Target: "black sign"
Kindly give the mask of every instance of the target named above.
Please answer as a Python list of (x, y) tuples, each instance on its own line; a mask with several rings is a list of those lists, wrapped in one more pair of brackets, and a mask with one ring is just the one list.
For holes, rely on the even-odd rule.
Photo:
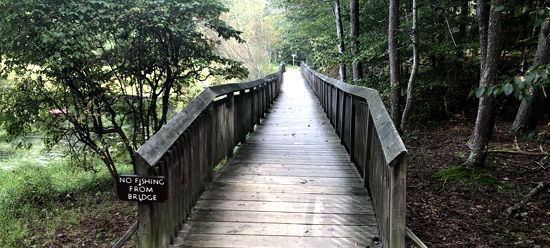
[(145, 203), (148, 202), (164, 202), (167, 198), (167, 182), (164, 176), (149, 176), (127, 175), (119, 175), (119, 178), (117, 182), (117, 193), (120, 200), (131, 201), (136, 201)]

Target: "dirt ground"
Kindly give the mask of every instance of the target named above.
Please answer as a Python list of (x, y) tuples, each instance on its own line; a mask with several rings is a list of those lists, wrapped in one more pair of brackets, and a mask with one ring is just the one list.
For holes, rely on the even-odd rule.
[[(40, 247), (112, 247), (130, 228), (136, 220), (137, 207), (135, 203), (119, 201), (113, 193), (102, 197), (98, 197), (91, 195), (78, 195), (70, 207), (66, 205), (63, 207), (72, 209), (73, 215), (65, 216), (65, 220), (58, 218), (56, 221), (62, 222), (59, 229), (55, 230), (55, 233), (51, 234), (51, 231), (37, 230), (32, 231), (41, 238)], [(123, 247), (128, 248), (133, 247), (137, 247), (137, 239), (135, 234)]]
[[(475, 120), (458, 117), (440, 126), (425, 127), (405, 139), (409, 153), (407, 181), (407, 226), (429, 247), (550, 247), (550, 190), (545, 191), (535, 197), (518, 212), (517, 216), (505, 217), (506, 210), (518, 202), (541, 182), (550, 182), (550, 160), (547, 156), (537, 155), (523, 155), (511, 153), (490, 153), (487, 158), (486, 167), (477, 171), (462, 170), (470, 173), (454, 178), (458, 173), (436, 176), (437, 172), (459, 165), (464, 162), (469, 154), (468, 142), (471, 136)], [(549, 153), (550, 124), (538, 128), (546, 130), (546, 140), (539, 142), (535, 140), (516, 140), (506, 134), (511, 124), (506, 122), (497, 122), (494, 138), (490, 144), (490, 149), (512, 151), (521, 151), (535, 153)], [(409, 241), (407, 247), (416, 247)]]

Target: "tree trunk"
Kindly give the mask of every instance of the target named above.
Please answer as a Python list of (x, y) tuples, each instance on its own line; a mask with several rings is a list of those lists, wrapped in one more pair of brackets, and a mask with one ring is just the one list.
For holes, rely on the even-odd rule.
[[(465, 164), (469, 166), (481, 167), (484, 164), (488, 149), (488, 145), (493, 133), (495, 118), (495, 105), (494, 96), (489, 95), (480, 97), (478, 112), (474, 132), (474, 139), (471, 152)], [(484, 62), (479, 85), (481, 87), (487, 88), (495, 84), (497, 80), (497, 74), (501, 51), (501, 39), (502, 34), (501, 29), (502, 15), (500, 11), (495, 11), (495, 7), (501, 6), (504, 0), (494, 0), (491, 8), (489, 22), (487, 31), (487, 41), (486, 56)], [(485, 26), (480, 22), (480, 34), (482, 30), (481, 26)]]
[(485, 61), (487, 54), (488, 32), (489, 20), (490, 10), (490, 6), (487, 0), (477, 0), (477, 18), (479, 27), (480, 43), (480, 62), (481, 72), (483, 72), (483, 66), (485, 65)]
[(350, 0), (350, 17), (351, 39), (351, 44), (350, 44), (354, 62), (352, 64), (353, 80), (356, 81), (361, 80), (363, 76), (362, 68), (362, 64), (359, 60), (355, 61), (359, 52), (359, 40), (358, 42), (360, 32), (359, 27), (359, 0)]
[(398, 38), (399, 18), (399, 0), (390, 0), (389, 15), (389, 27), (388, 34), (390, 71), (390, 83), (392, 90), (390, 101), (390, 108), (391, 106), (390, 114), (393, 121), (396, 125), (400, 123), (401, 113), (400, 115), (401, 101), (400, 71), (400, 62)]
[[(522, 100), (514, 121), (509, 132), (510, 135), (517, 136), (522, 133), (529, 132), (536, 129), (538, 118), (538, 106), (542, 100), (543, 96), (540, 89), (535, 88), (533, 98), (529, 101), (525, 99)], [(547, 33), (549, 21), (547, 20), (541, 27), (541, 31), (540, 31), (537, 49), (534, 60), (533, 65), (544, 64), (550, 63), (550, 34)]]
[(418, 34), (418, 17), (417, 0), (413, 0), (413, 21), (412, 28), (413, 36), (412, 34), (413, 46), (413, 66), (410, 77), (408, 83), (407, 93), (407, 97), (405, 106), (400, 124), (402, 132), (405, 132), (407, 122), (409, 118), (412, 105), (414, 98), (413, 92), (415, 79), (418, 71), (419, 63), (419, 54), (418, 45), (419, 41)]
[[(343, 29), (342, 25), (341, 14), (340, 1), (336, 0), (334, 4), (334, 10), (336, 26), (337, 33), (337, 37), (339, 41), (338, 48), (339, 52), (341, 56), (344, 54), (345, 48), (344, 40), (343, 35)], [(340, 80), (344, 82), (347, 80), (346, 70), (346, 66), (345, 63), (341, 62), (339, 64), (339, 72)]]

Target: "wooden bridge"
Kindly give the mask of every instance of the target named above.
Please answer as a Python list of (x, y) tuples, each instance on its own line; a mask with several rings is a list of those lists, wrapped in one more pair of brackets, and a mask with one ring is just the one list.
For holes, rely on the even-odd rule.
[[(405, 160), (406, 150), (376, 91), (343, 83), (320, 74), (302, 65), (303, 76), (296, 70), (285, 71), (283, 64), (278, 73), (253, 82), (212, 87), (206, 90), (183, 111), (176, 116), (158, 133), (137, 151), (139, 175), (164, 175), (168, 181), (168, 200), (163, 203), (139, 203), (139, 234), (141, 247), (404, 247), (405, 229)], [(214, 176), (213, 167), (226, 158), (227, 162), (219, 174)]]

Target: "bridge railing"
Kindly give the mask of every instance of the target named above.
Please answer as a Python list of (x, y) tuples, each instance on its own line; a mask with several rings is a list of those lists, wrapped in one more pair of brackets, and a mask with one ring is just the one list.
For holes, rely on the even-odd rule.
[(254, 131), (254, 126), (258, 124), (279, 92), (285, 67), (282, 63), (278, 72), (256, 81), (245, 83), (221, 85), (207, 88), (184, 109), (173, 118), (135, 153), (137, 164), (137, 174), (144, 176), (165, 176), (168, 186), (168, 199), (162, 203), (138, 203), (139, 238), (141, 247), (169, 247), (189, 214), (191, 208), (197, 201), (200, 193), (204, 190), (206, 182), (211, 181), (213, 177), (213, 168), (226, 157), (232, 157), (234, 148), (239, 142), (245, 141), (247, 133)]
[(309, 68), (306, 64), (302, 62), (301, 69), (304, 76), (319, 99), (326, 113), (340, 138), (342, 143), (350, 154), (351, 161), (355, 163), (363, 177), (364, 185), (369, 189), (377, 219), (383, 247), (405, 247), (406, 185), (406, 163), (405, 159), (407, 151), (377, 91), (372, 89), (348, 84), (319, 73)]

